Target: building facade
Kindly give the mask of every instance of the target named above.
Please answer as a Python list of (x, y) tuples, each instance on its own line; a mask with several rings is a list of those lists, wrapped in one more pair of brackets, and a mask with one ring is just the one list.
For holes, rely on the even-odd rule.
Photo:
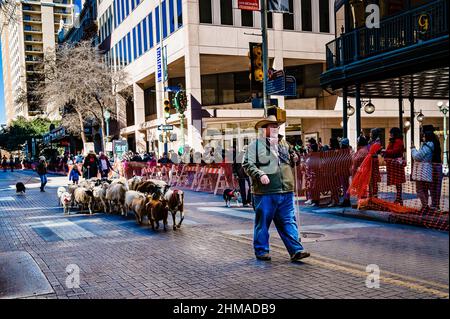
[[(120, 131), (122, 137), (128, 139), (130, 148), (138, 151), (155, 150), (160, 152), (164, 149), (160, 140), (158, 126), (165, 123), (174, 125), (169, 150), (177, 150), (181, 142), (180, 119), (174, 111), (166, 122), (163, 115), (163, 101), (170, 96), (163, 88), (181, 85), (186, 89), (189, 105), (184, 124), (185, 143), (198, 151), (209, 143), (214, 146), (242, 148), (254, 135), (253, 125), (263, 116), (263, 109), (253, 109), (251, 103), (248, 50), (250, 42), (260, 42), (260, 13), (238, 10), (236, 0), (142, 0), (102, 0), (98, 7), (100, 47), (106, 51), (106, 60), (112, 68), (128, 73), (128, 90), (133, 92), (132, 96), (118, 113), (126, 118)], [(339, 128), (340, 114), (335, 111), (337, 98), (329, 94), (320, 87), (319, 78), (324, 69), (325, 57), (325, 44), (334, 38), (333, 1), (306, 1), (291, 1), (293, 14), (272, 13), (268, 15), (270, 64), (277, 70), (285, 69), (287, 73), (297, 77), (297, 95), (291, 98), (277, 97), (279, 106), (287, 109), (288, 122), (285, 129), (286, 135), (300, 138), (307, 133), (319, 132), (328, 139), (333, 127)], [(164, 77), (157, 63), (157, 58), (167, 56), (167, 82), (163, 83)], [(314, 124), (319, 118), (325, 118), (330, 123)], [(159, 54), (161, 38), (165, 49)]]
[[(46, 52), (54, 52), (55, 46), (58, 42), (58, 34), (63, 30), (70, 28), (73, 24), (73, 13), (74, 9), (73, 0), (47, 0), (43, 1), (29, 0), (15, 1), (14, 17), (9, 17), (2, 14), (1, 21), (4, 26), (2, 34), (4, 78), (5, 90), (5, 104), (8, 122), (19, 116), (28, 117), (44, 113), (42, 105), (33, 98), (33, 87), (39, 82), (43, 80), (40, 64), (44, 59)], [(17, 100), (19, 94), (23, 95), (27, 98)]]

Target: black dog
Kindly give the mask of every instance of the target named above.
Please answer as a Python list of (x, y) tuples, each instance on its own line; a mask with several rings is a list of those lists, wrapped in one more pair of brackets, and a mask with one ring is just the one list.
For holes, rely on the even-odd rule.
[(16, 185), (16, 193), (19, 194), (25, 194), (26, 189), (25, 185), (21, 182), (18, 182)]
[(237, 189), (225, 189), (223, 194), (223, 198), (225, 201), (227, 207), (230, 207), (231, 205), (231, 200), (234, 200), (236, 203), (236, 205), (239, 205), (239, 201), (240, 193)]

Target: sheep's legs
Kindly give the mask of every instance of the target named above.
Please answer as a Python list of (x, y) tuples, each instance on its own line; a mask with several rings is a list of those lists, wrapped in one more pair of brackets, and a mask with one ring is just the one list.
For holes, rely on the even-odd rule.
[(184, 212), (182, 211), (180, 211), (180, 217), (181, 215), (180, 221), (177, 226), (179, 228), (180, 228), (182, 223), (184, 219)]
[(176, 212), (171, 212), (173, 220), (173, 230), (176, 230), (177, 229), (176, 220)]

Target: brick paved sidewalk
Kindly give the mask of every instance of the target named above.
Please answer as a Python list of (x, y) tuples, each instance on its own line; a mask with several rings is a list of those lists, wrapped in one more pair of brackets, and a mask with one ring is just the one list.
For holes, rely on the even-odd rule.
[[(31, 175), (27, 173), (16, 173), (15, 177), (0, 178), (0, 252), (11, 251), (27, 251), (35, 260), (54, 289), (54, 293), (38, 298), (448, 298), (448, 285), (415, 281), (389, 274), (382, 280), (380, 289), (370, 289), (365, 286), (366, 277), (365, 266), (341, 263), (336, 260), (313, 256), (302, 264), (289, 263), (289, 257), (283, 247), (272, 247), (273, 261), (268, 263), (255, 260), (249, 236), (237, 236), (218, 231), (216, 224), (195, 222), (201, 214), (188, 207), (186, 222), (179, 231), (153, 231), (147, 226), (138, 226), (131, 215), (128, 219), (116, 215), (96, 214), (92, 216), (77, 214), (65, 217), (57, 206), (56, 186), (67, 184), (66, 178), (51, 176), (46, 193), (38, 193), (38, 183), (35, 179), (28, 185), (29, 189), (25, 196), (16, 196), (9, 184)], [(66, 289), (66, 267), (70, 264), (79, 265), (81, 281), (80, 288)]]

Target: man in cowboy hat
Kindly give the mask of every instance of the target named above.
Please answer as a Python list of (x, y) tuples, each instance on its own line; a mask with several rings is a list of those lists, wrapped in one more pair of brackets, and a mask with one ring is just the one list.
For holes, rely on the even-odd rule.
[(291, 261), (298, 261), (311, 255), (304, 250), (299, 240), (299, 234), (296, 222), (294, 203), (294, 178), (292, 170), (293, 158), (289, 144), (283, 139), (279, 139), (279, 125), (284, 124), (276, 119), (275, 114), (256, 122), (255, 128), (262, 135), (256, 140), (250, 144), (245, 155), (243, 166), (246, 172), (252, 179), (252, 189), (255, 213), (254, 240), (254, 247), (256, 258), (260, 260), (270, 260), (269, 249), (269, 227), (273, 220), (280, 236), (284, 243), (291, 257)]

